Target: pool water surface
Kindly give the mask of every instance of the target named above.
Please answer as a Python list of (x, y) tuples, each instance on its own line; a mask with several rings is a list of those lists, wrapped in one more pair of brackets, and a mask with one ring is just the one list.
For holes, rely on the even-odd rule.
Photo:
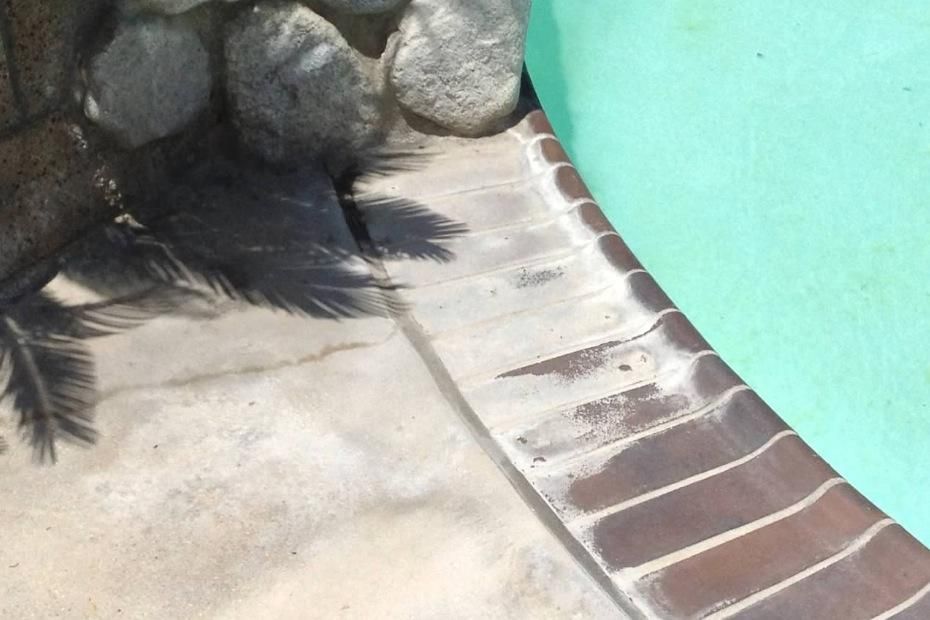
[(823, 2), (676, 0), (535, 0), (527, 62), (537, 90), (555, 128), (606, 213), (648, 269), (718, 351), (819, 453), (869, 498), (919, 538), (930, 545), (930, 49), (930, 6), (923, 0), (828, 0)]

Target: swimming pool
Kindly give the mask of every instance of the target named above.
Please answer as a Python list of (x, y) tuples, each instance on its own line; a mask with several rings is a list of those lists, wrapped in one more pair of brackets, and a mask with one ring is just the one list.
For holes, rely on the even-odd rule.
[(725, 2), (712, 0), (584, 0), (536, 0), (526, 59), (537, 90), (556, 130), (602, 206), (639, 258), (727, 361), (850, 482), (925, 543), (930, 542), (930, 409), (930, 212), (930, 12), (920, 0), (836, 0), (820, 3)]

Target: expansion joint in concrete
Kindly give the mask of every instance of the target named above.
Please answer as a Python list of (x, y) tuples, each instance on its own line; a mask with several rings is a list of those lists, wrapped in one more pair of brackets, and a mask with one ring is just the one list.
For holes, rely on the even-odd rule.
[(559, 517), (519, 471), (492, 437), (489, 430), (469, 403), (435, 349), (426, 333), (410, 312), (408, 304), (399, 293), (397, 284), (393, 281), (384, 265), (382, 256), (372, 238), (365, 222), (364, 214), (356, 203), (352, 189), (354, 179), (342, 179), (335, 182), (338, 197), (348, 226), (375, 281), (388, 299), (392, 318), (424, 364), (441, 394), (463, 423), (480, 446), (498, 467), (511, 485), (537, 517), (587, 574), (628, 618), (638, 620), (646, 618), (641, 610), (622, 593), (594, 558), (572, 534)]

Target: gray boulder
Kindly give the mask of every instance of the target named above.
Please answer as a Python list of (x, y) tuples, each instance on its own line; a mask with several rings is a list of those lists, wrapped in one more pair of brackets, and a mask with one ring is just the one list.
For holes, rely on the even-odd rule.
[(124, 6), (129, 12), (133, 13), (143, 11), (148, 11), (171, 15), (183, 13), (195, 8), (200, 5), (212, 1), (232, 3), (241, 0), (124, 0)]
[(355, 14), (373, 14), (390, 12), (401, 6), (406, 0), (319, 0), (324, 4), (335, 10)]
[(330, 161), (344, 161), (351, 153), (376, 141), (382, 132), (383, 89), (376, 61), (364, 58), (349, 46), (335, 27), (305, 6), (295, 2), (262, 3), (230, 24), (226, 34), (227, 87), (237, 128), (244, 143), (262, 157), (273, 162), (283, 162), (310, 157), (318, 157)]
[(211, 78), (208, 55), (196, 33), (184, 25), (158, 18), (140, 21), (121, 27), (111, 42), (90, 62), (87, 72), (87, 90), (84, 101), (84, 112), (89, 119), (106, 130), (125, 146), (132, 148), (180, 132), (208, 107), (211, 88)]
[(411, 0), (400, 23), (400, 40), (391, 73), (391, 84), (402, 107), (458, 134), (469, 136), (479, 135), (494, 128), (496, 122), (513, 112), (518, 101), (530, 4), (529, 0)]

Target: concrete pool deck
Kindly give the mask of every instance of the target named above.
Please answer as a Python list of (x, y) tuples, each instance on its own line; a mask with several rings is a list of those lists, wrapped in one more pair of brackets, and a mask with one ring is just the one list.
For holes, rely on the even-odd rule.
[[(57, 466), (35, 466), (28, 446), (17, 440), (8, 401), (3, 403), (0, 430), (11, 446), (0, 458), (0, 617), (9, 618), (609, 618), (615, 607), (524, 504), (453, 411), (416, 352), (391, 318), (371, 316), (339, 321), (299, 316), (221, 300), (193, 313), (158, 317), (138, 329), (89, 342), (98, 371), (97, 445), (84, 449), (61, 445)], [(305, 200), (329, 245), (355, 246), (333, 193), (314, 182), (307, 197), (285, 192), (261, 197), (267, 210), (278, 200)], [(92, 293), (60, 278), (49, 287), (64, 300), (86, 300)], [(368, 271), (359, 255), (344, 259), (351, 269)]]
[[(924, 618), (930, 615), (930, 553), (837, 476), (721, 361), (637, 262), (591, 198), (539, 111), (507, 132), (481, 140), (433, 139), (423, 166), (362, 180), (354, 194), (368, 231), (358, 239), (369, 255), (347, 258), (353, 270), (369, 270), (397, 302), (393, 316), (337, 321), (299, 317), (231, 303), (215, 305), (205, 317), (162, 316), (131, 332), (92, 341), (100, 376), (99, 444), (87, 450), (65, 449), (56, 468), (36, 468), (18, 443), (3, 458), (0, 614), (17, 617), (118, 617), (679, 618)], [(333, 195), (325, 195), (319, 234), (352, 245)], [(446, 223), (420, 236), (423, 207)], [(58, 280), (60, 295), (85, 296), (80, 287)]]

